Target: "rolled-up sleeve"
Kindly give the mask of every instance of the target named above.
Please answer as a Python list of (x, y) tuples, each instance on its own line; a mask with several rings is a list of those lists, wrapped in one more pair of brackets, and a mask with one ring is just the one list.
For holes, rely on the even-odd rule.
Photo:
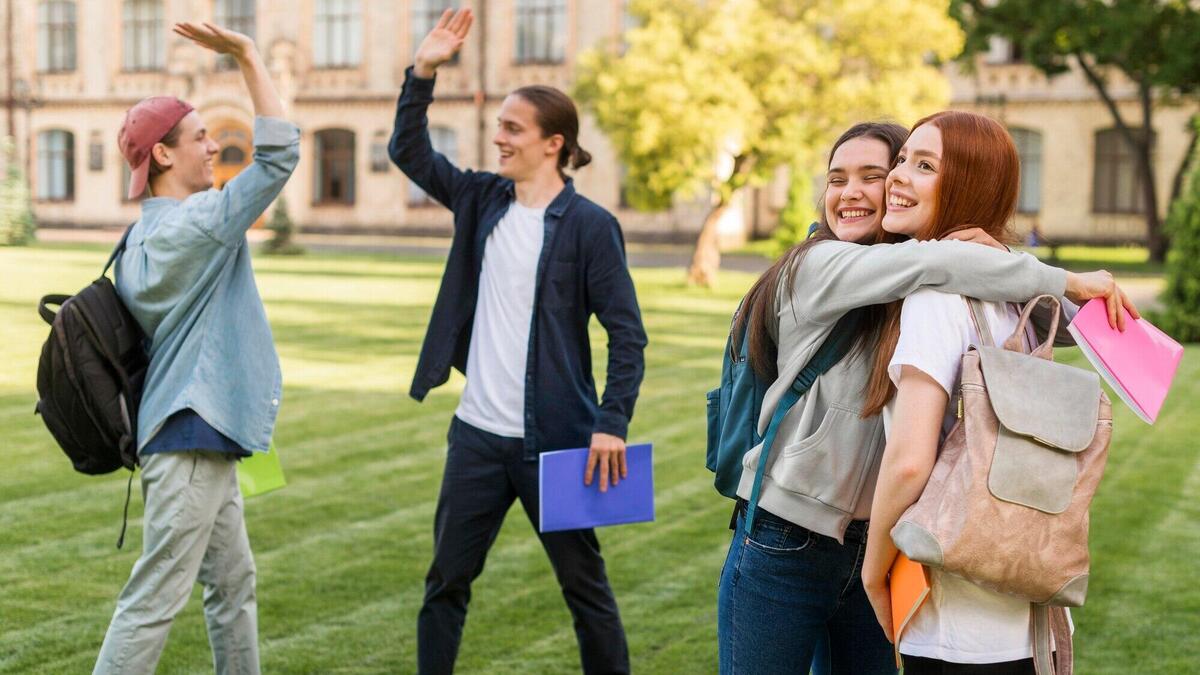
[(247, 231), (278, 196), (299, 162), (300, 129), (288, 120), (270, 117), (256, 117), (254, 123), (254, 153), (252, 162), (219, 190), (215, 189), (200, 193), (185, 201), (188, 219), (209, 236), (227, 248), (235, 248), (241, 244)]

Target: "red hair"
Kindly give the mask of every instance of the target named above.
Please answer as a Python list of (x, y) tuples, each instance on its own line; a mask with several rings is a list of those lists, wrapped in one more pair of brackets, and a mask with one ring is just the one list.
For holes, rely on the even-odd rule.
[[(1011, 137), (1004, 127), (990, 117), (962, 111), (943, 111), (921, 119), (912, 127), (912, 131), (926, 124), (931, 124), (941, 132), (943, 146), (936, 189), (933, 218), (914, 236), (919, 240), (939, 239), (954, 231), (974, 227), (980, 228), (999, 241), (1011, 241), (1010, 222), (1017, 202), (1020, 180), (1019, 157)], [(895, 393), (887, 370), (898, 340), (901, 300), (888, 304), (875, 357), (873, 370), (867, 389), (863, 417), (878, 414)]]

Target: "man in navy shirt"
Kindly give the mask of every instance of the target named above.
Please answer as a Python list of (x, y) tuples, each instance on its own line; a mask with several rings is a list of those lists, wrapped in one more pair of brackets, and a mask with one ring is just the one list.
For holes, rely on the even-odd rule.
[[(499, 173), (461, 171), (431, 147), (426, 120), (437, 68), (460, 50), (473, 19), (470, 9), (446, 12), (420, 46), (404, 82), (388, 152), (407, 177), (454, 213), (454, 239), (410, 392), (418, 400), (447, 380), (451, 365), (466, 373), (467, 382), (449, 432), (447, 460), (435, 517), (434, 552), (418, 622), (418, 665), (421, 673), (451, 673), (466, 617), (471, 582), (482, 572), (485, 557), (513, 500), (519, 498), (535, 529), (538, 521), (538, 453), (549, 450), (589, 446), (587, 470), (580, 480), (603, 491), (626, 476), (625, 438), (643, 373), (646, 338), (616, 218), (577, 193), (562, 169), (583, 167), (591, 158), (578, 144), (578, 116), (574, 105), (564, 93), (544, 85), (520, 88), (506, 98), (499, 112), (499, 128), (493, 140), (499, 152)], [(585, 673), (625, 673), (630, 670), (625, 636), (594, 531), (590, 529), (540, 534), (574, 620)], [(602, 401), (598, 402), (592, 373), (588, 323), (595, 313), (610, 338), (607, 380)]]

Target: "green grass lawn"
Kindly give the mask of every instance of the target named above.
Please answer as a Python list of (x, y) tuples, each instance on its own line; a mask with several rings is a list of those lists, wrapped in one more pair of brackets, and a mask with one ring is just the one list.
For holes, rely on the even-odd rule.
[[(247, 519), (259, 572), (260, 632), (265, 673), (405, 673), (414, 670), (415, 620), (431, 550), (432, 513), (442, 471), (446, 430), (464, 380), (458, 374), (420, 405), (405, 396), (441, 270), (437, 260), (325, 255), (258, 261), (259, 278), (283, 364), (286, 391), (276, 438), (290, 483), (287, 489), (247, 501)], [(7, 462), (0, 484), (0, 673), (76, 673), (90, 669), (116, 598), (140, 547), (141, 499), (135, 495), (126, 550), (114, 549), (125, 485), (123, 475), (92, 478), (74, 474), (33, 412), (33, 373), (46, 328), (33, 309), (41, 293), (76, 290), (97, 274), (105, 253), (97, 248), (0, 249), (0, 350), (0, 447)], [(718, 292), (685, 289), (680, 270), (642, 269), (634, 273), (650, 338), (645, 381), (629, 440), (656, 443), (657, 522), (604, 529), (599, 534), (628, 634), (635, 673), (715, 673), (715, 594), (728, 538), (729, 503), (714, 492), (704, 466), (704, 392), (715, 383), (729, 313), (752, 277), (725, 272)], [(1105, 480), (1093, 508), (1093, 575), (1088, 606), (1075, 612), (1079, 673), (1182, 673), (1200, 664), (1200, 593), (1193, 580), (1200, 551), (1200, 429), (1197, 349), (1190, 347), (1174, 390), (1155, 428), (1146, 427), (1117, 402), (1116, 434)], [(532, 527), (517, 506), (498, 538), (475, 590), (459, 661), (461, 673), (559, 673), (579, 669), (571, 621)], [(211, 672), (198, 591), (175, 624), (160, 673)], [(594, 325), (597, 372), (604, 371), (604, 333)]]

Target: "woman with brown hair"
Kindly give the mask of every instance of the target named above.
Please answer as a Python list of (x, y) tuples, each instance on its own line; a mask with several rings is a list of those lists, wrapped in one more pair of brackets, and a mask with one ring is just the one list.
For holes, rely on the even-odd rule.
[[(745, 531), (745, 501), (739, 502), (735, 530), (721, 576), (718, 599), (718, 637), (721, 673), (809, 672), (817, 645), (827, 642), (830, 673), (896, 673), (892, 650), (860, 582), (873, 494), (885, 440), (879, 410), (863, 403), (882, 329), (890, 323), (886, 304), (928, 287), (999, 301), (1023, 301), (1046, 292), (1078, 301), (1106, 296), (1114, 310), (1125, 299), (1107, 272), (1075, 274), (1044, 265), (1028, 254), (1010, 253), (983, 230), (967, 227), (945, 236), (995, 245), (984, 246), (955, 241), (906, 241), (881, 229), (886, 204), (884, 182), (907, 133), (899, 125), (874, 123), (853, 126), (836, 141), (830, 156), (821, 226), (813, 236), (793, 248), (760, 277), (746, 296), (733, 334), (746, 327), (750, 362), (759, 377), (773, 382), (763, 401), (758, 430), (762, 435), (783, 395), (843, 315), (855, 308), (872, 306), (848, 356), (821, 377), (784, 417), (768, 456), (753, 528)], [(745, 454), (739, 496), (749, 498), (762, 445)], [(974, 211), (953, 211), (958, 223), (974, 223)]]
[[(1019, 318), (1014, 306), (1000, 302), (982, 302), (984, 321), (975, 327), (968, 304), (961, 295), (925, 288), (888, 307), (875, 357), (864, 414), (883, 412), (887, 439), (875, 491), (862, 579), (881, 626), (892, 635), (887, 574), (897, 554), (889, 533), (906, 507), (917, 501), (934, 466), (940, 441), (956, 422), (951, 393), (957, 390), (962, 356), (972, 344), (981, 344), (980, 330), (988, 331), (997, 345), (1013, 333)], [(1011, 240), (1008, 224), (1015, 208), (1019, 186), (1019, 160), (1013, 141), (1003, 126), (985, 116), (948, 110), (917, 122), (887, 180), (888, 212), (881, 223), (887, 232), (924, 241), (941, 237), (962, 222), (972, 222), (996, 240)], [(1028, 601), (991, 592), (958, 577), (932, 570), (932, 594), (906, 628), (899, 645), (907, 673), (1017, 674), (1034, 672)]]

